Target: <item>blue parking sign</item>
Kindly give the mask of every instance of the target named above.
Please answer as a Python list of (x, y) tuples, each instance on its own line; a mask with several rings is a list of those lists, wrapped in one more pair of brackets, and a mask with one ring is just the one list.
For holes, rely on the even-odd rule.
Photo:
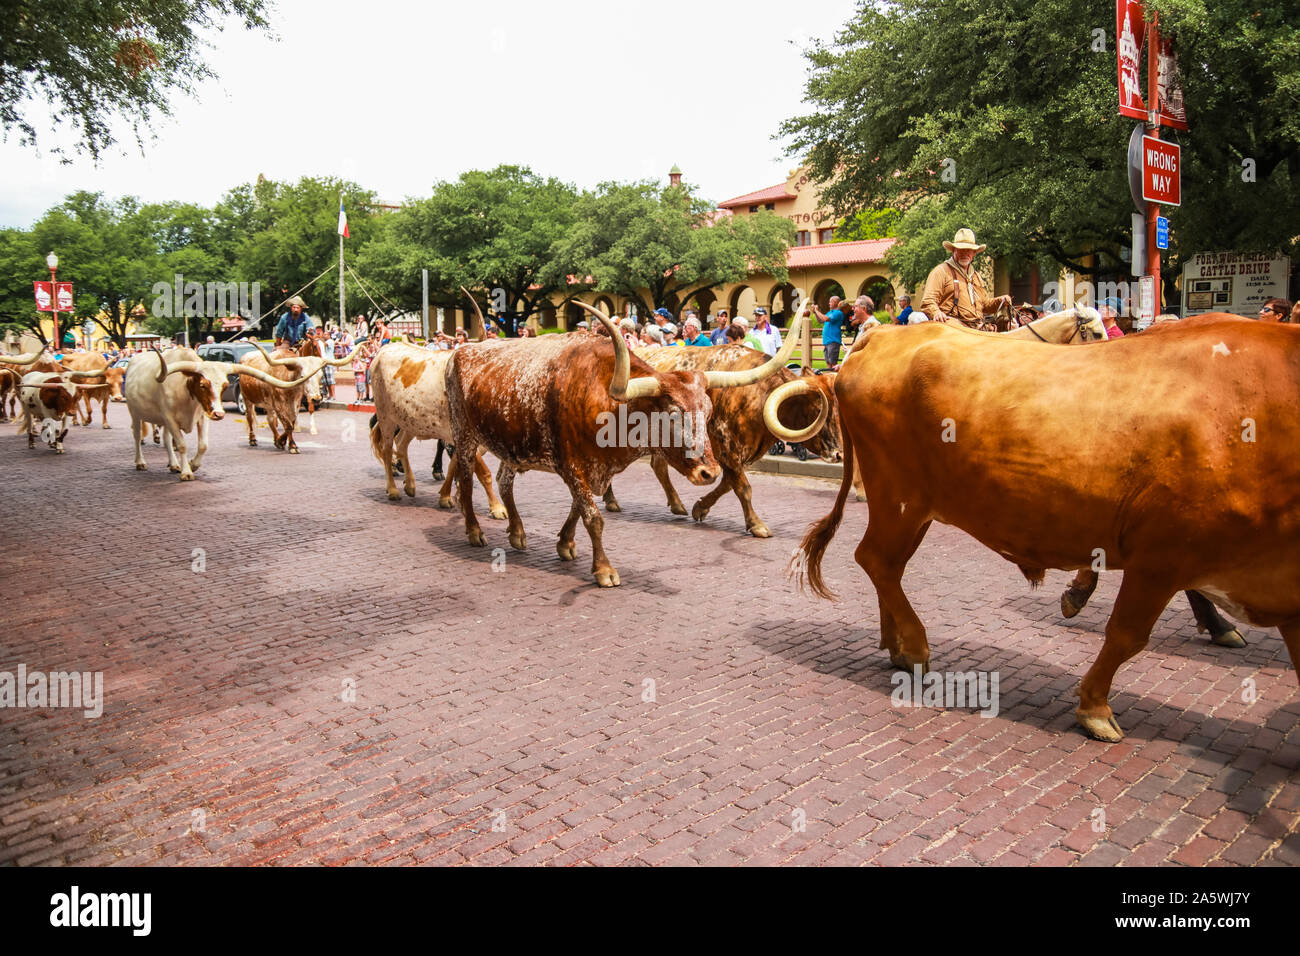
[(1158, 249), (1164, 250), (1168, 250), (1169, 224), (1168, 218), (1163, 217), (1156, 217), (1156, 245)]

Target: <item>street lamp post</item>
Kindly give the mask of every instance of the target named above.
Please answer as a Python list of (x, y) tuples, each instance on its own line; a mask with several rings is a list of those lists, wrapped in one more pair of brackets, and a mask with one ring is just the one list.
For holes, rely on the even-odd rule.
[(51, 274), (51, 289), (53, 304), (54, 351), (56, 355), (61, 348), (61, 342), (58, 318), (58, 299), (56, 279), (57, 266), (59, 261), (57, 256), (52, 250), (45, 259)]

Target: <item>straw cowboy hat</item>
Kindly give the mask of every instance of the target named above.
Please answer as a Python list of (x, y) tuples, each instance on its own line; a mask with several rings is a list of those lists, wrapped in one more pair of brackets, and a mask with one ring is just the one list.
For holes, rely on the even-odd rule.
[(957, 231), (952, 241), (944, 241), (943, 245), (945, 249), (951, 252), (957, 249), (974, 250), (977, 254), (988, 248), (983, 244), (977, 244), (973, 231), (967, 227)]
[(296, 295), (284, 302), (286, 307), (290, 307), (296, 305), (305, 310), (307, 309), (307, 305), (299, 295)]

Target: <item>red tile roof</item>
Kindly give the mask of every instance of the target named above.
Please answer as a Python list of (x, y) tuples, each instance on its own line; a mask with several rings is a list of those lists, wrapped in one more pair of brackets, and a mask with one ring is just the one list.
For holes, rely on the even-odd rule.
[(877, 263), (882, 261), (886, 253), (898, 240), (894, 238), (865, 240), (791, 247), (787, 255), (788, 268), (799, 269), (838, 265)]
[(758, 204), (778, 200), (795, 198), (786, 190), (785, 182), (719, 203), (720, 207), (725, 208), (743, 205)]

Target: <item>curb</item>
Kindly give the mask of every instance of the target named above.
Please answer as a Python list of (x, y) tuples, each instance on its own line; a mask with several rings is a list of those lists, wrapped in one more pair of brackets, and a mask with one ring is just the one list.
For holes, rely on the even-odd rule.
[(803, 463), (793, 456), (780, 456), (766, 455), (749, 467), (748, 470), (768, 473), (832, 479), (838, 481), (842, 479), (843, 471), (843, 463), (833, 463), (811, 458)]

